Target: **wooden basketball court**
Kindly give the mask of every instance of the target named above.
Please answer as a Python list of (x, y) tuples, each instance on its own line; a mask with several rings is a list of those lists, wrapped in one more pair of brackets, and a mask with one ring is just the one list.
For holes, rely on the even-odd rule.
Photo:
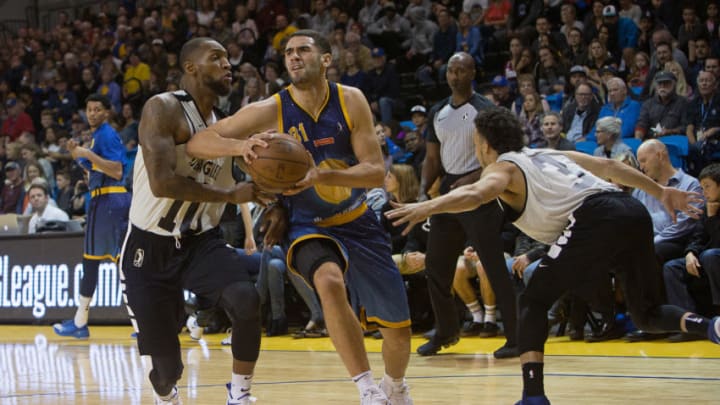
[[(672, 344), (663, 342), (627, 343), (620, 341), (591, 344), (571, 342), (564, 336), (548, 341), (545, 370), (547, 393), (553, 404), (720, 404), (720, 347), (707, 342), (696, 342)], [(147, 362), (139, 356), (130, 327), (92, 327), (89, 341), (56, 337), (49, 326), (0, 326), (0, 404), (89, 404), (152, 404), (152, 391), (146, 376)], [(408, 376), (415, 404), (512, 404), (520, 398), (521, 379), (518, 359), (496, 360), (489, 354), (503, 343), (501, 339), (463, 338), (459, 344), (434, 357), (412, 356)], [(294, 340), (289, 337), (264, 338), (253, 389), (259, 404), (357, 404), (359, 398), (328, 338)], [(181, 338), (185, 371), (179, 385), (183, 404), (225, 404), (225, 383), (229, 381), (231, 357), (230, 349), (219, 344), (224, 335), (209, 335), (199, 342), (193, 341), (185, 333)], [(381, 341), (368, 338), (366, 342), (376, 379), (382, 376)], [(416, 336), (413, 340), (413, 350), (425, 340)]]

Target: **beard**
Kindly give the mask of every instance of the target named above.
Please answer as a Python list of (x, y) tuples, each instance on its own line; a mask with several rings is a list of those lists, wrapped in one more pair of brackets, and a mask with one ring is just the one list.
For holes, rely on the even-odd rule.
[(220, 96), (225, 96), (229, 95), (232, 90), (232, 84), (225, 84), (224, 80), (215, 80), (209, 79), (205, 81), (205, 85), (209, 88), (214, 92)]

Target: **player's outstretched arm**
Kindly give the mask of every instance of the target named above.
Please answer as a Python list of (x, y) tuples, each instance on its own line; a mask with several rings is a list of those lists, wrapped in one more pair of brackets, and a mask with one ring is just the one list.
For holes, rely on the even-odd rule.
[(193, 135), (187, 144), (186, 151), (191, 156), (204, 159), (211, 159), (230, 156), (242, 156), (247, 164), (257, 157), (253, 151), (254, 146), (267, 147), (266, 143), (259, 137), (249, 138), (253, 134), (269, 130), (279, 131), (276, 100), (273, 96), (259, 102), (249, 104), (232, 115), (219, 121), (207, 128)]
[(429, 216), (441, 213), (458, 213), (472, 210), (498, 197), (507, 190), (513, 177), (514, 171), (518, 170), (514, 164), (501, 162), (489, 165), (484, 171), (481, 179), (474, 183), (459, 187), (440, 197), (420, 203), (408, 204), (393, 204), (396, 208), (387, 212), (386, 217), (393, 221), (393, 225), (397, 226), (407, 223), (408, 225), (402, 233), (408, 234), (414, 225), (423, 221)]
[(240, 203), (254, 200), (258, 198), (257, 190), (252, 183), (242, 183), (231, 189), (226, 189), (207, 184), (201, 184), (191, 179), (178, 175), (175, 171), (177, 162), (175, 149), (176, 143), (175, 134), (189, 134), (189, 129), (184, 126), (185, 121), (176, 119), (183, 116), (182, 108), (174, 97), (170, 95), (160, 95), (152, 98), (145, 104), (139, 126), (139, 140), (151, 190), (156, 197), (197, 202), (227, 202)]
[(665, 187), (657, 183), (641, 172), (617, 160), (595, 157), (576, 152), (563, 152), (581, 166), (595, 175), (611, 182), (643, 190), (662, 202), (664, 206), (674, 221), (676, 220), (676, 211), (681, 211), (694, 218), (698, 218), (702, 211), (701, 207), (704, 202), (700, 194), (693, 192), (688, 192), (671, 187)]

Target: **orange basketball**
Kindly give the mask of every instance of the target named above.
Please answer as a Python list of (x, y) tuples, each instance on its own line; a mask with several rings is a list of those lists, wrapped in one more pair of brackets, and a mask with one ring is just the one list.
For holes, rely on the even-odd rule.
[(257, 156), (250, 166), (240, 159), (240, 167), (252, 177), (253, 181), (264, 190), (274, 192), (280, 192), (291, 188), (298, 182), (304, 178), (311, 167), (311, 158), (301, 143), (290, 135), (275, 133), (273, 137), (264, 141), (268, 144), (268, 148), (257, 147), (253, 149)]

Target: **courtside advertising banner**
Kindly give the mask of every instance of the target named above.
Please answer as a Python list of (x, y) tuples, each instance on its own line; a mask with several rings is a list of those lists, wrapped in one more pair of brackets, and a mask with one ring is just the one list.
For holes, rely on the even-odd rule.
[[(0, 239), (0, 323), (15, 323), (48, 324), (73, 318), (79, 297), (79, 288), (83, 270), (82, 260), (83, 240), (83, 233), (46, 233), (41, 235), (5, 237)], [(89, 323), (129, 324), (127, 311), (123, 302), (119, 268), (115, 263), (108, 261), (100, 265), (97, 289), (91, 303)]]

